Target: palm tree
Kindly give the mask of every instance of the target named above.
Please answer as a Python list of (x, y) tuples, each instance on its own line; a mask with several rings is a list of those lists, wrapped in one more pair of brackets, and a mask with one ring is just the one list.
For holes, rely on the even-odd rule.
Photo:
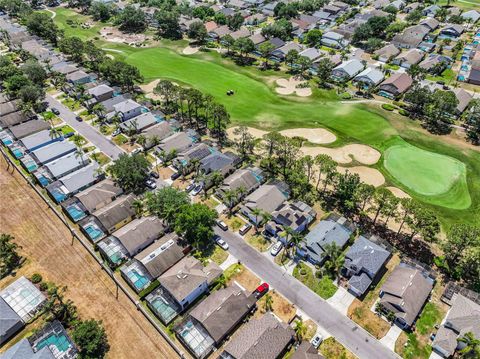
[(266, 312), (271, 311), (272, 311), (273, 307), (273, 298), (268, 292), (265, 296), (264, 309)]
[(132, 208), (133, 208), (137, 217), (141, 217), (144, 211), (144, 204), (142, 200), (138, 199), (135, 199), (132, 204)]
[(84, 153), (82, 147), (83, 141), (84, 141), (82, 137), (81, 136), (77, 134), (72, 137), (74, 145), (76, 146), (76, 155), (75, 155), (77, 158), (80, 157), (81, 161), (84, 162), (84, 156), (83, 158)]
[(301, 342), (305, 336), (307, 331), (307, 327), (306, 326), (303, 322), (302, 320), (297, 320), (295, 323), (294, 331), (295, 331), (296, 338), (298, 342)]
[(471, 332), (467, 332), (463, 337), (459, 339), (459, 342), (466, 346), (459, 351), (460, 357), (461, 358), (467, 358), (472, 359), (479, 358), (480, 356), (480, 339), (475, 338), (474, 334)]
[(255, 218), (254, 225), (256, 233), (257, 234), (259, 233), (258, 228), (259, 230), (259, 217), (261, 217), (263, 212), (260, 208), (254, 208), (251, 210), (251, 214), (256, 217)]
[(226, 190), (223, 195), (224, 202), (226, 203), (228, 209), (229, 215), (230, 216), (232, 215), (232, 211), (238, 199), (238, 194), (236, 190)]
[(327, 262), (325, 264), (325, 268), (333, 275), (334, 275), (338, 283), (340, 275), (340, 270), (342, 269), (345, 259), (345, 257), (342, 252), (342, 249), (334, 242), (324, 246), (324, 256), (328, 258)]

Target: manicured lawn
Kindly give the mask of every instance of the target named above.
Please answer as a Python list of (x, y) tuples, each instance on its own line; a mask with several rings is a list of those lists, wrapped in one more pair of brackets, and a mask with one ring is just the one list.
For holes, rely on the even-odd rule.
[(319, 351), (324, 355), (326, 359), (353, 359), (356, 357), (339, 343), (333, 336), (324, 340), (320, 346)]
[(70, 109), (74, 111), (78, 110), (81, 106), (80, 102), (74, 100), (69, 98), (62, 100), (62, 103)]
[(128, 142), (128, 138), (122, 134), (121, 134), (119, 135), (118, 135), (113, 138), (113, 142), (118, 145), (122, 145)]
[(211, 260), (216, 263), (220, 265), (222, 263), (226, 260), (228, 256), (228, 252), (220, 248), (219, 246), (215, 245), (215, 248), (214, 248), (212, 253), (209, 258)]
[(422, 150), (407, 143), (390, 147), (384, 152), (384, 166), (390, 173), (394, 177), (405, 186), (416, 193), (426, 197), (429, 202), (435, 204), (455, 209), (463, 209), (467, 208), (471, 205), (471, 201), (466, 180), (466, 168), (465, 164), (451, 157), (444, 156), (433, 152)]
[(320, 279), (316, 278), (311, 268), (305, 264), (301, 262), (294, 268), (293, 272), (293, 276), (299, 280), (325, 300), (333, 296), (337, 290), (337, 288), (329, 277), (324, 276)]
[(110, 162), (111, 160), (110, 158), (103, 153), (101, 152), (93, 154), (90, 157), (102, 166)]
[(65, 125), (60, 128), (60, 130), (64, 136), (65, 135), (71, 133), (73, 133), (74, 132), (73, 127), (72, 129), (69, 125)]
[(56, 16), (54, 20), (58, 27), (64, 30), (66, 36), (75, 36), (80, 38), (83, 40), (87, 40), (91, 39), (96, 36), (99, 36), (98, 32), (102, 26), (98, 24), (90, 28), (86, 29), (82, 28), (80, 24), (87, 22), (93, 22), (91, 18), (77, 13), (70, 9), (59, 7), (54, 9)]
[(261, 252), (265, 252), (268, 248), (270, 244), (270, 242), (265, 239), (262, 235), (252, 235), (254, 236), (250, 236), (247, 238), (247, 242)]
[(416, 323), (416, 331), (422, 335), (429, 334), (434, 328), (436, 324), (440, 324), (442, 320), (443, 314), (435, 304), (429, 301), (425, 306), (419, 318)]
[(451, 69), (445, 69), (442, 73), (441, 75), (437, 76), (428, 75), (425, 77), (429, 80), (434, 81), (443, 81), (447, 84), (448, 84), (455, 80), (456, 76), (456, 72)]

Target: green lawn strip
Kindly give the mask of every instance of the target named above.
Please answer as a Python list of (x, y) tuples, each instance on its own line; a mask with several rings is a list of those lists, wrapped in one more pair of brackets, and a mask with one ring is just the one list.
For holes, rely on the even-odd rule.
[(421, 314), (419, 318), (416, 322), (416, 331), (422, 335), (426, 335), (431, 333), (433, 331), (436, 324), (440, 324), (442, 320), (443, 314), (440, 310), (434, 303), (428, 302), (423, 309)]
[(128, 142), (128, 138), (122, 134), (121, 134), (119, 135), (118, 135), (113, 138), (113, 142), (117, 145), (119, 146)]
[(215, 247), (209, 258), (211, 260), (217, 264), (219, 265), (223, 263), (228, 257), (228, 252), (227, 252), (219, 247), (220, 246), (215, 246)]
[(90, 156), (93, 160), (94, 160), (101, 166), (102, 166), (110, 162), (111, 160), (110, 158), (103, 153), (101, 152), (97, 153), (95, 153)]
[(444, 81), (446, 85), (450, 83), (456, 79), (456, 72), (451, 69), (445, 69), (442, 73), (442, 74), (437, 76), (431, 75), (427, 75), (426, 78), (427, 79), (431, 81)]
[(428, 359), (432, 351), (431, 345), (424, 345), (418, 340), (417, 336), (413, 333), (407, 333), (406, 335), (408, 339), (405, 346), (403, 348), (401, 355), (404, 359)]
[(324, 276), (320, 279), (316, 278), (311, 268), (307, 265), (301, 262), (294, 268), (293, 272), (293, 276), (304, 284), (317, 294), (324, 299), (327, 299), (334, 295), (337, 290), (337, 288), (329, 277)]
[(79, 14), (72, 10), (65, 8), (59, 7), (53, 10), (56, 14), (54, 20), (58, 27), (64, 31), (66, 36), (74, 36), (78, 37), (83, 40), (88, 40), (100, 35), (99, 34), (100, 27), (107, 26), (98, 23), (91, 27), (87, 29), (82, 28), (80, 24), (88, 22), (93, 23), (92, 19), (90, 17)]
[(67, 125), (60, 127), (60, 131), (61, 131), (63, 135), (67, 135), (67, 134), (75, 132), (74, 131), (74, 129), (68, 125)]
[(268, 248), (270, 246), (270, 242), (265, 239), (262, 235), (253, 235), (247, 238), (247, 242), (252, 246), (261, 252), (265, 252)]

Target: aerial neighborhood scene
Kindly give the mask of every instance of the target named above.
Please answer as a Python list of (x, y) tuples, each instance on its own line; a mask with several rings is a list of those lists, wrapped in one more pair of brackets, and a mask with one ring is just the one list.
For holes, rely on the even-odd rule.
[(0, 0), (0, 359), (148, 359), (152, 358), (273, 359), (458, 359), (480, 359), (480, 0)]

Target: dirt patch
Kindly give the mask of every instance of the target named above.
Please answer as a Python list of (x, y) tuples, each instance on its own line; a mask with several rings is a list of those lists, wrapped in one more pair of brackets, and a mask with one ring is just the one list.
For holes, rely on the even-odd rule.
[(288, 95), (295, 94), (300, 97), (306, 97), (311, 96), (312, 92), (311, 88), (304, 86), (308, 83), (306, 81), (297, 77), (291, 77), (290, 79), (286, 79), (282, 78), (276, 80), (277, 87), (275, 89), (278, 94), (283, 95)]
[(396, 197), (401, 198), (411, 198), (411, 196), (407, 194), (407, 193), (400, 189), (396, 187), (387, 187)]
[(105, 27), (100, 30), (100, 34), (103, 39), (108, 42), (117, 43), (124, 43), (130, 45), (138, 45), (148, 40), (151, 40), (151, 37), (141, 33), (139, 34), (130, 34), (122, 32), (116, 28), (112, 27)]
[(186, 55), (191, 55), (197, 53), (199, 51), (200, 47), (196, 46), (186, 46), (182, 51), (183, 54)]
[(376, 150), (369, 146), (361, 144), (352, 144), (337, 148), (315, 147), (309, 147), (303, 146), (301, 149), (304, 154), (307, 155), (315, 156), (319, 154), (326, 154), (333, 158), (332, 159), (338, 163), (344, 164), (351, 163), (353, 159), (363, 164), (368, 165), (372, 165), (378, 162), (381, 156), (380, 152)]
[[(265, 131), (250, 127), (247, 127), (248, 132), (255, 138), (261, 138), (266, 134), (269, 132)], [(238, 137), (234, 134), (234, 132), (237, 127), (231, 127), (227, 129), (227, 134), (230, 139), (234, 140)]]
[(239, 270), (234, 273), (230, 278), (228, 284), (232, 284), (232, 283), (236, 282), (248, 291), (254, 291), (261, 283), (260, 279), (256, 276), (250, 271), (243, 266), (241, 266)]
[(310, 142), (316, 144), (325, 144), (332, 143), (336, 141), (336, 136), (331, 132), (325, 129), (321, 128), (298, 128), (294, 129), (290, 129), (281, 131), (280, 132), (283, 136), (292, 137), (300, 137), (304, 138)]
[[(272, 291), (268, 293), (272, 299), (272, 312), (284, 322), (288, 323), (292, 320), (296, 313), (295, 307), (287, 300), (282, 296), (275, 291)], [(266, 295), (258, 301), (257, 305), (260, 310), (257, 310), (254, 316), (256, 317), (260, 317), (266, 312), (265, 307)]]
[[(3, 160), (0, 164), (0, 221), (2, 231), (14, 235), (18, 244), (22, 247), (21, 254), (29, 259), (17, 274), (17, 277), (37, 272), (45, 278), (61, 286), (68, 286), (67, 297), (73, 300), (81, 317), (85, 319), (92, 318), (103, 321), (111, 348), (108, 358), (132, 358), (138, 356), (144, 358), (175, 358), (175, 354), (164, 340), (120, 290), (116, 299), (116, 288), (112, 281), (77, 241), (72, 246), (70, 233), (66, 228), (18, 174), (8, 174)], [(0, 287), (4, 287), (7, 281), (1, 281)]]
[(384, 337), (390, 328), (390, 324), (371, 311), (370, 309), (357, 299), (355, 299), (349, 307), (347, 316), (354, 321), (362, 326), (366, 330), (371, 334), (378, 339)]
[(337, 166), (337, 171), (344, 174), (347, 170), (351, 173), (358, 174), (362, 182), (378, 187), (385, 183), (385, 179), (382, 173), (376, 169), (364, 166), (348, 167), (350, 168)]

